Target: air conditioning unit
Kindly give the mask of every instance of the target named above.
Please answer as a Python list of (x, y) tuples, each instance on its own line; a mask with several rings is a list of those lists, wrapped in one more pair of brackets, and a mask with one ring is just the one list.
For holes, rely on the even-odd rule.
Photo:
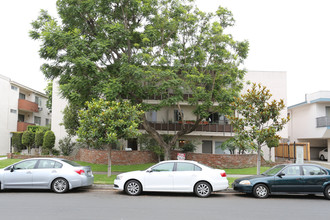
[(43, 108), (39, 106), (38, 105), (38, 110), (41, 111), (43, 110)]

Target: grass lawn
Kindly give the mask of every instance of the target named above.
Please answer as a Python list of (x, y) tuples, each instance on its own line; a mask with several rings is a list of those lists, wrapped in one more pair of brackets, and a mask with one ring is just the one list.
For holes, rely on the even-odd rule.
[[(153, 163), (149, 163), (145, 164), (127, 165), (112, 165), (111, 167), (111, 171), (114, 172), (126, 172), (140, 170), (145, 170), (155, 164)], [(95, 164), (79, 161), (75, 161), (78, 163), (84, 166), (91, 166), (93, 172), (107, 172), (107, 165), (103, 164)]]
[(22, 159), (6, 159), (4, 160), (0, 160), (0, 168), (4, 168), (8, 166), (21, 160)]
[[(251, 167), (253, 168), (249, 168), (233, 169), (224, 169), (226, 173), (226, 174), (230, 174), (247, 175), (256, 175), (257, 173), (257, 167)], [(271, 167), (261, 167), (260, 169), (261, 173), (262, 173), (269, 169)]]

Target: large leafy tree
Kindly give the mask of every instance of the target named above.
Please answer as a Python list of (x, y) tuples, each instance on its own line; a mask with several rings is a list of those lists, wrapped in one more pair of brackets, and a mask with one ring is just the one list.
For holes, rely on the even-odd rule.
[(111, 176), (111, 151), (112, 145), (116, 143), (119, 139), (125, 139), (137, 137), (139, 135), (138, 126), (140, 122), (140, 117), (144, 112), (139, 109), (140, 105), (132, 106), (128, 101), (118, 102), (114, 101), (110, 102), (103, 99), (98, 99), (86, 103), (86, 109), (80, 110), (79, 115), (80, 126), (77, 132), (79, 139), (84, 141), (90, 145), (99, 148), (104, 147), (108, 149), (108, 176)]
[(272, 95), (268, 89), (260, 84), (253, 83), (251, 88), (247, 90), (248, 91), (239, 97), (231, 104), (232, 108), (236, 111), (236, 115), (229, 117), (234, 128), (235, 134), (235, 141), (238, 143), (244, 144), (251, 147), (252, 149), (257, 151), (258, 156), (257, 163), (257, 174), (260, 174), (261, 158), (261, 147), (267, 144), (273, 148), (281, 137), (277, 133), (283, 129), (284, 125), (288, 122), (289, 118), (288, 117), (284, 118), (281, 117), (281, 112), (285, 107), (284, 101), (282, 99), (278, 101), (276, 100), (271, 100)]
[[(50, 79), (58, 78), (62, 94), (69, 102), (71, 106), (83, 108), (85, 102), (101, 97), (111, 101), (129, 99), (133, 105), (141, 104), (144, 111), (156, 111), (162, 108), (177, 106), (179, 108), (182, 101), (186, 101), (193, 107), (196, 120), (193, 126), (184, 126), (167, 143), (156, 130), (152, 128), (144, 115), (142, 123), (145, 129), (165, 151), (165, 159), (169, 158), (171, 147), (175, 145), (179, 137), (194, 131), (202, 119), (208, 117), (210, 113), (215, 112), (226, 114), (230, 110), (229, 105), (242, 87), (242, 80), (245, 71), (239, 68), (247, 55), (249, 43), (236, 41), (225, 29), (234, 25), (234, 20), (231, 12), (224, 8), (219, 7), (216, 13), (204, 13), (193, 5), (193, 1), (175, 0), (57, 0), (57, 6), (60, 22), (53, 18), (45, 11), (41, 11), (39, 18), (32, 23), (33, 29), (29, 32), (32, 38), (41, 41), (40, 56), (48, 61), (41, 68), (45, 76)], [(159, 97), (163, 99), (156, 104), (148, 104), (143, 101), (151, 97)], [(190, 93), (189, 99), (185, 100), (185, 93)]]

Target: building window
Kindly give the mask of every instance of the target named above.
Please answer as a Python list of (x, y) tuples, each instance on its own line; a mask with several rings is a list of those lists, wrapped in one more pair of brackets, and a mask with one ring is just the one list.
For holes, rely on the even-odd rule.
[(34, 123), (37, 125), (41, 125), (41, 117), (39, 117), (35, 116), (34, 119)]
[(25, 100), (26, 99), (26, 95), (22, 93), (19, 93), (19, 99), (24, 99)]
[(179, 110), (174, 110), (174, 120), (175, 122), (182, 121), (183, 115), (184, 115), (182, 109), (180, 114)]
[(18, 111), (14, 109), (10, 109), (10, 112), (16, 114), (17, 112)]
[(35, 103), (37, 103), (39, 107), (40, 105), (41, 107), (42, 101), (41, 103), (41, 98), (37, 96), (35, 96)]
[(12, 90), (17, 91), (18, 91), (18, 88), (17, 87), (12, 85), (11, 88)]
[(202, 144), (202, 153), (207, 153), (212, 154), (212, 141), (204, 141), (203, 139)]
[(18, 122), (24, 122), (25, 120), (25, 116), (20, 114), (18, 114)]
[(50, 123), (50, 119), (47, 119), (46, 117), (45, 121), (45, 125), (48, 126)]

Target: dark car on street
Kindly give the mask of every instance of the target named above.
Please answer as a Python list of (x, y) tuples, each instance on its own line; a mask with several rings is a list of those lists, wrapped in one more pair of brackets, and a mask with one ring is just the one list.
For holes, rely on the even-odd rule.
[(281, 164), (273, 167), (260, 175), (244, 177), (242, 178), (236, 179), (232, 185), (233, 189), (240, 192), (251, 194), (258, 198), (267, 198), (271, 194), (324, 194), (325, 198), (330, 199), (330, 170), (321, 166), (312, 164)]

